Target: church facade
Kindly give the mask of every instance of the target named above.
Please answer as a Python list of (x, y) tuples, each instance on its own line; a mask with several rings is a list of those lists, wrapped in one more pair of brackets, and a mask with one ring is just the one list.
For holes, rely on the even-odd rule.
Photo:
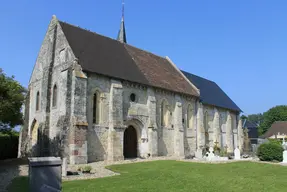
[(243, 140), (243, 134), (241, 122), (239, 116), (241, 110), (220, 88), (216, 83), (181, 70), (167, 57), (161, 57), (146, 51), (141, 50), (126, 43), (126, 37), (123, 19), (117, 41), (112, 39), (58, 20), (55, 16), (53, 16), (41, 47), (30, 79), (24, 113), (25, 121), (20, 133), (19, 151), (18, 156), (57, 156), (66, 157), (70, 164), (79, 164), (103, 160), (116, 161), (124, 158), (165, 156), (192, 157), (199, 151), (216, 145), (222, 150), (232, 153), (236, 146), (242, 150)]

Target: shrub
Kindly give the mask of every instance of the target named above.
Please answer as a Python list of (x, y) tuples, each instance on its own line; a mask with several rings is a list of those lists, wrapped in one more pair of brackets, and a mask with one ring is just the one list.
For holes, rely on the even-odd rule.
[(282, 145), (282, 141), (278, 139), (268, 139), (269, 142), (272, 143), (280, 145)]
[(92, 167), (90, 166), (87, 166), (83, 167), (82, 171), (86, 172), (90, 172), (92, 169)]
[(92, 169), (92, 167), (88, 165), (84, 166), (78, 167), (78, 171), (85, 172), (90, 172)]
[(258, 148), (257, 153), (258, 158), (262, 161), (277, 161), (281, 162), (283, 159), (283, 150), (282, 146), (277, 143), (273, 142), (269, 142), (271, 143), (265, 143), (261, 144)]
[(12, 134), (6, 134), (0, 133), (0, 160), (2, 160), (12, 158), (17, 158), (18, 148), (18, 135)]

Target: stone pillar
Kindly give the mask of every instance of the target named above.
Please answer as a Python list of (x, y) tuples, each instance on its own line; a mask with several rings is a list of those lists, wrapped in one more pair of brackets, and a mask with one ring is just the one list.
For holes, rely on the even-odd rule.
[(229, 153), (233, 153), (233, 143), (232, 143), (233, 141), (232, 136), (233, 138), (232, 124), (232, 120), (231, 115), (229, 111), (227, 111), (227, 115), (226, 130), (226, 136), (227, 152)]
[(108, 161), (115, 161), (124, 159), (123, 152), (123, 139), (125, 127), (123, 124), (123, 93), (121, 81), (111, 80), (110, 96), (109, 100), (109, 123), (108, 144)]
[(175, 98), (176, 99), (174, 115), (174, 155), (179, 157), (183, 157), (184, 155), (184, 132), (182, 122), (182, 104), (180, 96), (176, 95)]
[(70, 164), (83, 164), (87, 163), (87, 124), (79, 124), (72, 126), (70, 129), (69, 141), (70, 157)]
[(87, 78), (83, 72), (80, 66), (76, 61), (73, 66), (72, 86), (71, 93), (71, 124), (69, 132), (69, 144), (70, 164), (83, 164), (87, 163), (88, 159), (87, 154), (87, 136), (88, 126), (86, 113), (87, 83)]
[(218, 147), (220, 147), (220, 135), (219, 120), (219, 114), (217, 109), (215, 107), (214, 112), (213, 127), (213, 133), (214, 131), (213, 139), (213, 143), (212, 148), (213, 146), (213, 145), (217, 144)]
[(239, 147), (238, 144), (238, 138), (237, 129), (233, 129), (233, 145), (234, 143), (233, 147), (234, 149), (238, 147)]
[(150, 88), (149, 87), (147, 91), (148, 95), (148, 102), (147, 100), (148, 112), (149, 116), (148, 121), (148, 144), (149, 152), (148, 152), (151, 157), (156, 156), (158, 156), (158, 132), (156, 120), (156, 99), (154, 94), (154, 90), (153, 90)]
[(233, 149), (235, 150), (238, 146), (238, 137), (237, 122), (237, 117), (236, 115), (233, 119), (232, 117), (233, 123), (232, 121), (233, 125), (232, 128), (233, 130), (232, 129), (233, 133)]
[(205, 140), (203, 120), (203, 107), (202, 102), (201, 104), (198, 100), (197, 102), (197, 116), (196, 114), (197, 118), (196, 117), (197, 124), (196, 128), (197, 142), (197, 149), (202, 149), (200, 148), (204, 147), (205, 143), (204, 144)]
[(238, 125), (237, 127), (238, 137), (237, 141), (238, 139), (238, 146), (240, 151), (244, 150), (243, 149), (244, 137), (242, 125), (242, 121), (243, 120), (239, 119)]

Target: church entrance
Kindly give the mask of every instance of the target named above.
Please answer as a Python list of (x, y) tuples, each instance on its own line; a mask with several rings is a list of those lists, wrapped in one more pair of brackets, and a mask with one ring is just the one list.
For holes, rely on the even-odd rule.
[(133, 126), (129, 126), (124, 132), (124, 158), (136, 158), (137, 156), (137, 150), (138, 146), (137, 137), (137, 133), (134, 127)]

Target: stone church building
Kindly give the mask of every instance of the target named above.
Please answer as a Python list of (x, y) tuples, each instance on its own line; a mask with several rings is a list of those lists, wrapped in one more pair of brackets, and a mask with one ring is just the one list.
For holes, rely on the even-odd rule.
[(242, 149), (243, 141), (242, 125), (239, 116), (241, 110), (224, 92), (215, 82), (211, 81), (181, 70), (167, 57), (162, 57), (127, 44), (124, 21), (122, 20), (117, 40), (90, 31), (61, 21), (53, 16), (38, 55), (30, 80), (24, 110), (24, 125), (21, 130), (18, 156), (57, 156), (66, 157), (70, 164), (77, 164), (104, 160), (115, 161), (127, 158), (140, 157), (144, 158), (160, 156), (192, 157), (204, 148), (217, 146), (232, 154), (235, 147)]

